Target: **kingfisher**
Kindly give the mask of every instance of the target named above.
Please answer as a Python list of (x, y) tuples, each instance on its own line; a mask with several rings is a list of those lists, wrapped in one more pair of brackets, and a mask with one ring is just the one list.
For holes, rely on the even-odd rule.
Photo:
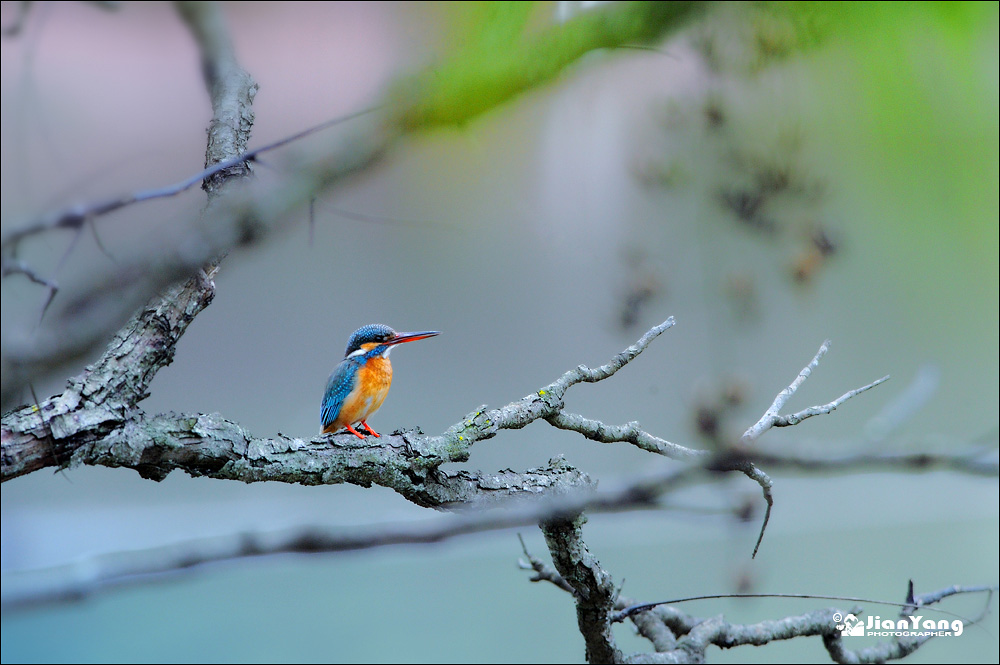
[(344, 358), (331, 373), (321, 405), (321, 417), (322, 433), (332, 433), (345, 428), (359, 438), (365, 437), (352, 426), (357, 422), (373, 436), (380, 437), (365, 421), (379, 409), (386, 397), (392, 381), (392, 369), (389, 356), (395, 345), (427, 338), (438, 335), (439, 331), (397, 332), (388, 326), (380, 324), (370, 324), (360, 328), (351, 335), (347, 345)]

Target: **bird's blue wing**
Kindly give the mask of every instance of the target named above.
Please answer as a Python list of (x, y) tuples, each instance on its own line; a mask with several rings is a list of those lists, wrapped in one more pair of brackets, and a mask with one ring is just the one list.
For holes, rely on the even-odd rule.
[(339, 414), (345, 400), (354, 386), (354, 378), (358, 365), (350, 360), (345, 360), (340, 363), (330, 375), (321, 405), (321, 421), (323, 430), (332, 424)]

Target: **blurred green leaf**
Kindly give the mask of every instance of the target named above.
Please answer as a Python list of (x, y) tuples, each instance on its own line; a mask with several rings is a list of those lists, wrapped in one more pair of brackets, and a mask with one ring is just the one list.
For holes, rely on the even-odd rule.
[(398, 86), (390, 96), (398, 110), (397, 121), (408, 130), (460, 124), (508, 100), (519, 93), (552, 80), (583, 55), (594, 50), (648, 42), (677, 26), (696, 4), (689, 2), (630, 2), (616, 3), (584, 11), (562, 24), (543, 28), (533, 33), (527, 29), (533, 8), (531, 4), (502, 2), (471, 7), (458, 23), (465, 26), (466, 38), (460, 39), (447, 61), (440, 66), (412, 77)]

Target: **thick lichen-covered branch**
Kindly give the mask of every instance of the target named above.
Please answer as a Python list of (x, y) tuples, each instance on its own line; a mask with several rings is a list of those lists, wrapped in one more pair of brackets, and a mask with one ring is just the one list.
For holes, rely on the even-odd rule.
[(122, 427), (137, 403), (146, 397), (150, 381), (158, 370), (172, 361), (177, 341), (197, 314), (209, 304), (214, 296), (213, 273), (201, 272), (190, 280), (172, 288), (157, 302), (141, 309), (117, 334), (102, 358), (68, 383), (67, 389), (59, 395), (5, 414), (2, 420), (2, 461), (0, 478), (5, 481), (43, 468), (64, 465), (77, 449), (98, 441)]
[(132, 418), (106, 437), (77, 450), (69, 463), (132, 468), (148, 479), (160, 480), (176, 468), (191, 475), (246, 482), (270, 481), (311, 485), (353, 484), (367, 487), (377, 485), (392, 489), (411, 502), (425, 507), (482, 506), (519, 496), (534, 496), (590, 485), (586, 475), (565, 465), (542, 471), (484, 473), (440, 470), (440, 464), (467, 459), (466, 452), (427, 448), (422, 435), (412, 432), (360, 439), (352, 435), (322, 436), (310, 440), (281, 436), (267, 439), (255, 438), (238, 425), (215, 415), (166, 415)]
[[(156, 365), (157, 357), (144, 348), (132, 353), (107, 354), (98, 371), (90, 367), (84, 377), (110, 375), (91, 384), (85, 380), (58, 397), (6, 414), (2, 419), (3, 449), (2, 480), (6, 481), (47, 466), (64, 466), (69, 462), (133, 468), (149, 478), (161, 479), (176, 468), (194, 475), (214, 475), (226, 467), (224, 478), (246, 481), (279, 480), (308, 484), (371, 483), (366, 466), (357, 464), (352, 456), (340, 461), (330, 455), (334, 450), (375, 455), (379, 449), (387, 456), (380, 460), (400, 459), (405, 467), (435, 469), (442, 464), (468, 460), (469, 447), (503, 429), (519, 429), (534, 421), (556, 415), (562, 407), (562, 398), (568, 388), (581, 382), (605, 380), (638, 355), (660, 334), (675, 323), (673, 317), (648, 331), (641, 339), (596, 370), (580, 365), (541, 390), (497, 409), (480, 408), (436, 437), (409, 432), (367, 442), (348, 435), (317, 439), (329, 442), (331, 449), (309, 447), (300, 439), (281, 437), (265, 439), (254, 438), (235, 423), (213, 414), (147, 416), (135, 407), (155, 369), (144, 368), (144, 361)], [(177, 337), (190, 318), (185, 308), (176, 307), (164, 313), (157, 309), (146, 313), (156, 321), (144, 327), (160, 331), (165, 337), (156, 347), (172, 350)], [(422, 505), (439, 505), (430, 499), (415, 500), (404, 481), (399, 487), (402, 494)], [(262, 464), (275, 450), (285, 456), (281, 465)], [(127, 340), (144, 340), (148, 337), (128, 334)], [(196, 294), (200, 291), (180, 289), (180, 294)], [(392, 477), (394, 472), (385, 469), (382, 478)], [(290, 452), (296, 453), (293, 465), (288, 461)], [(125, 386), (113, 383), (122, 376)], [(380, 482), (385, 486), (397, 489), (391, 482)]]
[[(8, 607), (78, 598), (123, 584), (143, 582), (150, 575), (186, 571), (201, 563), (293, 551), (332, 552), (405, 543), (428, 543), (469, 533), (569, 519), (584, 512), (612, 512), (654, 507), (679, 488), (721, 479), (718, 469), (737, 469), (754, 461), (773, 468), (822, 473), (858, 471), (874, 467), (907, 471), (930, 471), (941, 467), (988, 475), (987, 451), (979, 449), (955, 455), (865, 456), (803, 459), (734, 451), (713, 456), (700, 465), (691, 465), (595, 490), (591, 478), (559, 459), (521, 473), (429, 472), (442, 459), (461, 459), (461, 449), (435, 450), (427, 447), (428, 438), (414, 432), (383, 436), (382, 447), (349, 435), (305, 440), (283, 437), (273, 440), (255, 440), (236, 426), (217, 417), (162, 416), (161, 441), (154, 446), (133, 448), (130, 439), (79, 452), (77, 460), (131, 467), (151, 476), (175, 467), (211, 477), (310, 483), (347, 482), (388, 485), (419, 504), (459, 509), (456, 514), (437, 520), (401, 525), (377, 525), (354, 529), (306, 527), (284, 534), (238, 533), (202, 541), (179, 542), (161, 548), (98, 556), (55, 568), (4, 574), (2, 606)], [(669, 641), (671, 633), (651, 618), (654, 614), (672, 626), (679, 613), (660, 604), (637, 606), (632, 602), (616, 604), (612, 622), (631, 618), (642, 634)], [(571, 590), (560, 574), (525, 551), (528, 561), (523, 567), (534, 569), (537, 577)], [(231, 439), (220, 453), (195, 442), (209, 435), (217, 438), (224, 433)], [(186, 420), (182, 428), (194, 440), (166, 445), (180, 434), (163, 435), (178, 426), (174, 420)], [(243, 450), (248, 462), (232, 453)], [(374, 467), (364, 467), (378, 458)], [(460, 510), (473, 505), (477, 510)]]

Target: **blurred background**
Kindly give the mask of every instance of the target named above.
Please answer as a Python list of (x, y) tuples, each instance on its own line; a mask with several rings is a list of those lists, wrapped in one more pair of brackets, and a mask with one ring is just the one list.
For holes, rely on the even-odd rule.
[[(438, 433), (481, 404), (500, 406), (538, 389), (578, 363), (601, 364), (672, 314), (678, 324), (611, 380), (570, 390), (567, 408), (613, 424), (637, 419), (650, 432), (686, 446), (709, 447), (734, 441), (829, 338), (832, 349), (787, 409), (824, 403), (888, 373), (892, 380), (823, 417), (764, 435), (761, 446), (805, 455), (957, 450), (998, 440), (998, 16), (996, 3), (838, 4), (711, 5), (661, 44), (588, 54), (559, 78), (465, 124), (411, 137), (377, 168), (317, 200), (312, 229), (307, 214), (262, 245), (230, 254), (219, 273), (217, 298), (181, 339), (174, 363), (157, 374), (144, 410), (223, 414), (257, 435), (315, 436), (322, 390), (353, 329), (378, 321), (400, 330), (441, 329), (442, 336), (395, 352), (393, 392), (370, 424), (379, 431), (415, 426)], [(530, 585), (515, 532), (503, 531), (430, 546), (386, 548), (344, 555), (271, 557), (216, 566), (96, 595), (80, 602), (3, 613), (2, 661), (581, 661), (584, 653), (571, 598), (551, 585)], [(628, 595), (645, 601), (712, 593), (815, 593), (903, 601), (908, 578), (920, 593), (955, 584), (996, 584), (999, 534), (997, 480), (938, 472), (797, 477), (775, 472), (775, 509), (759, 555), (750, 561), (762, 509), (758, 488), (743, 477), (670, 496), (664, 510), (590, 518), (587, 544)], [(115, 12), (87, 4), (37, 3), (18, 34), (2, 39), (2, 233), (48, 210), (179, 180), (201, 169), (210, 110), (192, 39), (169, 4), (125, 3)], [(5, 573), (212, 535), (309, 525), (367, 525), (437, 517), (380, 488), (243, 485), (173, 474), (158, 484), (125, 469), (40, 471), (1, 486), (0, 565)], [(476, 27), (477, 6), (441, 4), (225, 3), (240, 63), (260, 83), (251, 148), (375, 103), (390, 82), (440, 61)], [(58, 281), (67, 295), (99, 265), (200, 212), (204, 193), (196, 190), (174, 199), (130, 207), (97, 223), (99, 238), (52, 233), (25, 244), (21, 257)], [(627, 446), (604, 446), (538, 423), (475, 445), (468, 468), (525, 470), (558, 456), (611, 484), (672, 464)], [(961, 637), (933, 640), (911, 662), (997, 662), (996, 614)], [(683, 605), (694, 614), (752, 622), (843, 604), (818, 600), (720, 600)], [(2, 282), (2, 334), (9, 339), (34, 327), (46, 294), (38, 286), (14, 276)], [(710, 651), (716, 662), (828, 660), (819, 639), (798, 639), (756, 650)], [(588, 8), (585, 3), (538, 4), (532, 25), (544, 27)], [(259, 180), (273, 178), (310, 146), (293, 145), (254, 168)], [(958, 598), (942, 607), (968, 617), (978, 613), (983, 599)], [(35, 388), (40, 399), (58, 392), (82, 364)], [(624, 650), (650, 650), (626, 625), (616, 633)], [(532, 554), (548, 558), (538, 529), (521, 529)], [(16, 24), (19, 3), (2, 3), (2, 27)], [(757, 511), (744, 523), (732, 511), (745, 503)], [(894, 617), (894, 608), (870, 605), (865, 612)], [(351, 122), (330, 131), (350, 137)]]

